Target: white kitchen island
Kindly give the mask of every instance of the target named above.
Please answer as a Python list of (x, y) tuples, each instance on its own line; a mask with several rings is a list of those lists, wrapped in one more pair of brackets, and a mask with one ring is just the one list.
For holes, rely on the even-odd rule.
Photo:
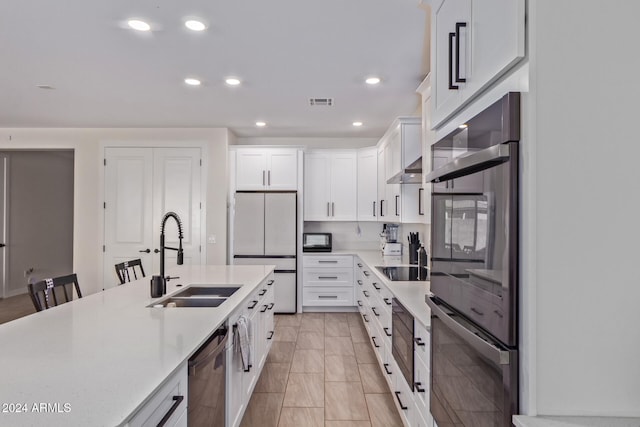
[(0, 426), (44, 425), (51, 426), (115, 426), (127, 424), (131, 418), (170, 377), (184, 367), (190, 356), (273, 274), (274, 266), (183, 266), (170, 269), (170, 275), (180, 277), (167, 282), (167, 295), (175, 293), (190, 284), (210, 284), (242, 287), (217, 308), (150, 308), (146, 306), (162, 298), (150, 298), (150, 277), (145, 278), (13, 321), (0, 326)]

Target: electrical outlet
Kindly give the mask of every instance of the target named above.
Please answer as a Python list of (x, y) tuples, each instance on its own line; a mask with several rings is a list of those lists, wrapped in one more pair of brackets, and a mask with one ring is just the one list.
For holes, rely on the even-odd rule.
[(216, 235), (209, 235), (208, 238), (208, 243), (211, 244), (216, 244)]

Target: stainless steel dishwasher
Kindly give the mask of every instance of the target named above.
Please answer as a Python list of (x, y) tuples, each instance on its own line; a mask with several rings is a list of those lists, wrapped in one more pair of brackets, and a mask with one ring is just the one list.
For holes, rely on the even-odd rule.
[(211, 427), (225, 427), (225, 396), (226, 348), (228, 340), (228, 328), (219, 328), (196, 352), (189, 360), (188, 365), (188, 427), (195, 427), (204, 426)]

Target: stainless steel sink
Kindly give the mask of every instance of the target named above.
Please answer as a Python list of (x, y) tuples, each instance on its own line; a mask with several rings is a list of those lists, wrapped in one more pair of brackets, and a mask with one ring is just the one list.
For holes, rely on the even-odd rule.
[(241, 287), (237, 286), (219, 286), (212, 284), (192, 284), (181, 291), (173, 295), (173, 297), (189, 297), (187, 298), (200, 297), (227, 298), (234, 294)]
[(213, 284), (192, 284), (179, 292), (167, 298), (165, 298), (150, 305), (147, 307), (156, 307), (160, 306), (165, 307), (173, 307), (175, 303), (175, 307), (218, 307), (223, 303), (241, 287), (239, 286), (221, 286)]

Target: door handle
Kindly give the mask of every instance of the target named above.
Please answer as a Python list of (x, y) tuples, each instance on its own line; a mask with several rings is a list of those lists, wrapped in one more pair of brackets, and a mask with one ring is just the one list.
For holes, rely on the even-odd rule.
[(424, 188), (420, 187), (418, 190), (418, 215), (424, 215), (422, 198)]
[(449, 90), (455, 90), (459, 89), (459, 86), (453, 84), (453, 40), (456, 35), (454, 32), (449, 33), (448, 54), (448, 68)]
[(154, 253), (157, 253), (155, 254), (160, 253), (160, 250), (156, 248), (155, 250), (154, 248)]
[(456, 83), (466, 83), (466, 78), (460, 77), (460, 28), (466, 28), (466, 23), (462, 22), (456, 22), (456, 30), (455, 34), (456, 42), (456, 58), (455, 75), (455, 79)]
[[(140, 253), (149, 253), (152, 251), (148, 248), (144, 250), (139, 250)], [(4, 246), (3, 244), (2, 246)]]

